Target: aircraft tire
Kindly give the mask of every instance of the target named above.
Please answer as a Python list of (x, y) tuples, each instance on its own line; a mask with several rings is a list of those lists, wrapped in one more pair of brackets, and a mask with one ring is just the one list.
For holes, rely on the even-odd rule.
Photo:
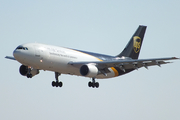
[(92, 88), (96, 87), (95, 86), (95, 83), (92, 83)]
[(59, 86), (59, 82), (55, 82), (55, 86), (58, 87)]
[(29, 74), (30, 78), (32, 78), (32, 74)]
[(62, 87), (63, 83), (61, 82), (59, 82), (58, 85), (60, 87)]
[(27, 74), (27, 78), (32, 78), (32, 74)]
[(92, 87), (92, 82), (89, 82), (88, 85), (90, 87)]
[(96, 89), (97, 88), (99, 87), (99, 83), (97, 81), (95, 84)]
[(52, 81), (52, 87), (62, 87), (63, 83), (62, 82), (58, 82)]
[(96, 88), (94, 87), (98, 88), (99, 87), (99, 83), (98, 82), (94, 83), (90, 81), (88, 84), (89, 87)]
[(52, 81), (52, 86), (53, 88), (56, 84), (56, 82), (54, 81)]

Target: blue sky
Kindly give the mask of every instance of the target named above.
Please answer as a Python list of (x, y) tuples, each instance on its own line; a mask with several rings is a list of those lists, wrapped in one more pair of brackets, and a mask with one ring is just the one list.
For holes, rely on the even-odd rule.
[(100, 119), (107, 120), (112, 119), (117, 120), (121, 119), (130, 120), (161, 120), (159, 119), (167, 120), (171, 119), (175, 120), (179, 120), (180, 108), (180, 80), (179, 74), (180, 70), (180, 61), (178, 60), (171, 64), (161, 66), (161, 68), (157, 66), (151, 67), (147, 70), (143, 68), (125, 75), (110, 79), (100, 80), (96, 80), (101, 84), (98, 89), (89, 88), (87, 85), (90, 80), (89, 78), (65, 75), (61, 75), (60, 78), (64, 85), (62, 88), (52, 88), (51, 83), (54, 79), (54, 72), (41, 71), (40, 74), (30, 79), (25, 78), (19, 74), (19, 68), (21, 64), (15, 61), (8, 60), (3, 57), (12, 55), (13, 50), (19, 45), (24, 43), (35, 42), (67, 47), (111, 55), (116, 55), (121, 52), (139, 25), (147, 25), (147, 29), (139, 58), (179, 57), (180, 57), (179, 47), (180, 19), (179, 13), (180, 9), (178, 0), (166, 1), (162, 0), (156, 1), (144, 1), (140, 0), (134, 1), (129, 0), (125, 1), (118, 0), (104, 1), (100, 0), (84, 1), (80, 0), (74, 1), (69, 0), (65, 1), (57, 0), (46, 1), (36, 0), (37, 1), (10, 0), (6, 1), (1, 1), (0, 8), (0, 18), (1, 62), (0, 106), (0, 119), (5, 120), (13, 119), (16, 120), (23, 120), (42, 119), (46, 120), (53, 119), (83, 120)]

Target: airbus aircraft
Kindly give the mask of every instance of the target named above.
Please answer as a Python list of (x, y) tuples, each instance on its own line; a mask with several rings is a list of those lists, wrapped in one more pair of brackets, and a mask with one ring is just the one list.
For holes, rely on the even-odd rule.
[(63, 74), (67, 74), (88, 77), (93, 79), (88, 84), (89, 87), (98, 88), (100, 84), (94, 80), (97, 79), (102, 79), (116, 77), (130, 72), (139, 68), (144, 67), (148, 70), (148, 66), (158, 65), (170, 63), (168, 60), (179, 59), (175, 57), (162, 58), (144, 59), (138, 59), (146, 29), (146, 26), (140, 25), (124, 49), (120, 54), (116, 56), (112, 56), (101, 54), (93, 53), (75, 49), (68, 48), (42, 44), (38, 43), (31, 43), (19, 45), (14, 51), (13, 54), (14, 57), (6, 56), (5, 58), (16, 60), (22, 64), (19, 69), (21, 75), (28, 77), (26, 78), (31, 78), (36, 75), (39, 74), (39, 70), (44, 70), (51, 71), (55, 72), (55, 77), (56, 81), (52, 81), (52, 87), (62, 87), (63, 83), (58, 79), (59, 75)]

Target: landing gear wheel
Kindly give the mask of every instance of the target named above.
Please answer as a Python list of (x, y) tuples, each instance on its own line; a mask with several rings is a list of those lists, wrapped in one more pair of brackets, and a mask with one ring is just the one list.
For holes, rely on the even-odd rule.
[(56, 86), (56, 82), (54, 81), (52, 81), (52, 85), (53, 87)]
[(91, 80), (88, 84), (89, 87), (96, 88), (94, 87), (98, 88), (99, 87), (99, 83), (97, 82), (95, 82), (95, 78), (93, 78), (91, 83)]
[(27, 71), (28, 69), (27, 74), (27, 78), (32, 78), (32, 76), (31, 72), (33, 68), (32, 67), (28, 67)]
[(99, 83), (97, 81), (95, 84), (96, 88), (100, 87), (99, 86)]
[(92, 88), (96, 87), (95, 86), (94, 82), (92, 85)]
[(27, 74), (27, 78), (32, 78), (32, 74)]
[(55, 71), (55, 75), (56, 81), (52, 81), (52, 86), (55, 87), (62, 87), (63, 83), (61, 81), (59, 82), (58, 78), (60, 74), (61, 75), (60, 73), (56, 72)]
[(60, 87), (62, 87), (63, 83), (61, 82), (59, 82), (58, 85)]
[(58, 81), (54, 82), (56, 81), (52, 81), (52, 87), (62, 87), (63, 83), (61, 82), (56, 82)]
[(92, 87), (92, 82), (89, 82), (88, 85), (90, 87)]
[(54, 86), (58, 87), (59, 85), (59, 84), (56, 80), (56, 85)]

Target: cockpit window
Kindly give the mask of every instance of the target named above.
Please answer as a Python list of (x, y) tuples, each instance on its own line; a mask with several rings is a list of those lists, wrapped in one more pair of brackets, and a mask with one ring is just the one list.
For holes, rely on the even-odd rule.
[(25, 46), (25, 50), (28, 50), (27, 46), (26, 48)]
[(27, 47), (19, 46), (15, 49), (19, 49), (28, 50), (28, 48)]

